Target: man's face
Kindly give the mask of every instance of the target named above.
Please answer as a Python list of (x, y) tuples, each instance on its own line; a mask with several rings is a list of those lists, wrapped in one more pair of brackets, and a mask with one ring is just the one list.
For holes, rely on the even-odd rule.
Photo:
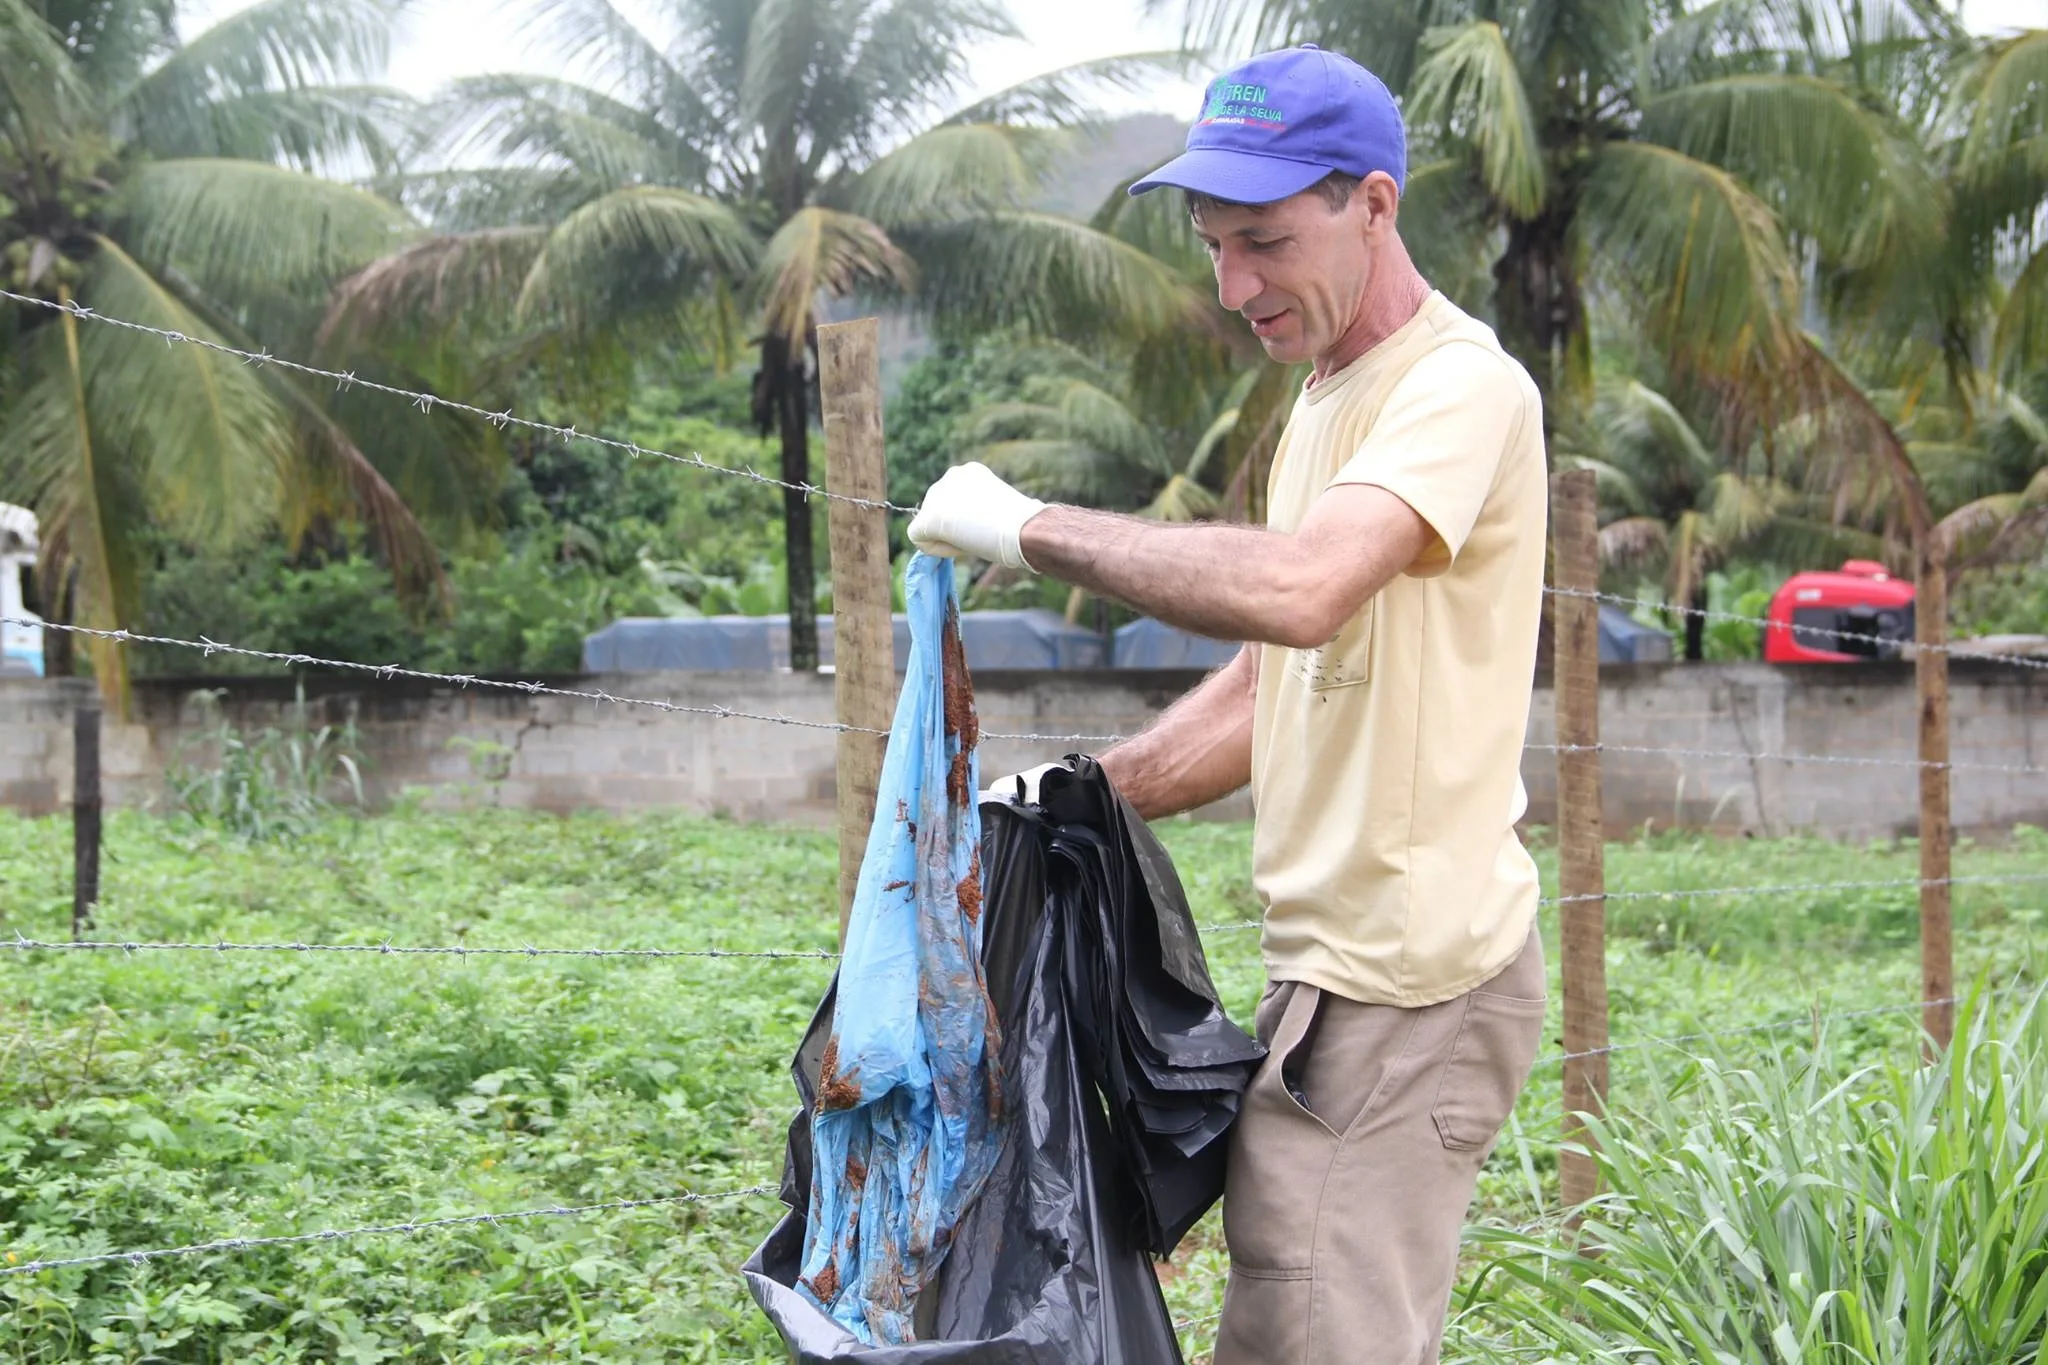
[(1312, 360), (1328, 352), (1358, 316), (1371, 271), (1372, 215), (1368, 185), (1360, 185), (1344, 208), (1335, 210), (1313, 190), (1263, 206), (1200, 205), (1194, 213), (1194, 228), (1210, 253), (1223, 307), (1243, 314), (1270, 357), (1284, 365)]

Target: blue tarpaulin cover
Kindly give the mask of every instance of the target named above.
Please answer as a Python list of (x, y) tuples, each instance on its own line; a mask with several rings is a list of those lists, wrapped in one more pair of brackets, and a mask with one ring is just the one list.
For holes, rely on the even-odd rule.
[(910, 1342), (918, 1293), (932, 1282), (963, 1211), (980, 1191), (999, 1153), (998, 1040), (981, 958), (977, 729), (959, 625), (952, 561), (918, 554), (907, 568), (910, 657), (882, 768), (876, 808), (852, 906), (812, 1126), (814, 1161), (799, 1286), (811, 1300), (865, 1343)]

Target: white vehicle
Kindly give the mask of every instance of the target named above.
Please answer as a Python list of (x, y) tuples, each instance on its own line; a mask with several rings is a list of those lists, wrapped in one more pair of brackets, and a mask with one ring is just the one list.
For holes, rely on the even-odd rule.
[(0, 675), (23, 674), (43, 675), (43, 633), (38, 616), (30, 610), (27, 586), (39, 552), (38, 523), (32, 511), (0, 501), (0, 619), (0, 654)]

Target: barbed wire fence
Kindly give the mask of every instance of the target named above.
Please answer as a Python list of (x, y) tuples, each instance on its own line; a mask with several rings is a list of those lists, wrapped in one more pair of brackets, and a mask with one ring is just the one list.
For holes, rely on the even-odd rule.
[[(1954, 887), (2048, 883), (2048, 872), (1956, 877), (1948, 871), (1947, 778), (1953, 772), (2048, 777), (2048, 767), (2029, 762), (1955, 761), (1949, 756), (1945, 702), (1937, 711), (1942, 733), (1923, 736), (1917, 756), (1601, 743), (1598, 728), (1597, 607), (1603, 604), (1775, 630), (1785, 627), (1771, 619), (1674, 605), (1600, 591), (1592, 552), (1591, 479), (1565, 473), (1554, 480), (1559, 580), (1544, 589), (1556, 616), (1557, 740), (1526, 745), (1556, 758), (1559, 775), (1560, 894), (1539, 899), (1563, 918), (1563, 1045), (1539, 1059), (1538, 1069), (1564, 1071), (1566, 1141), (1580, 1144), (1575, 1176), (1567, 1174), (1565, 1203), (1589, 1194), (1590, 1160), (1574, 1115), (1606, 1104), (1608, 1057), (1621, 1052), (1686, 1049), (1707, 1042), (1919, 1011), (1932, 1043), (1946, 1045), (1943, 1028), (1967, 997), (1952, 988), (1952, 972), (1928, 955), (1921, 999), (1672, 1035), (1609, 1040), (1605, 990), (1605, 906), (1609, 902), (1774, 898), (1847, 891), (1911, 889), (1920, 895), (1924, 936), (1936, 911), (1945, 954), (1948, 896)], [(1923, 876), (1712, 887), (1606, 889), (1599, 774), (1605, 756), (1913, 771), (1925, 784), (1938, 777), (1943, 809), (1922, 812)], [(90, 917), (80, 916), (70, 942), (15, 935), (0, 950), (16, 955), (258, 954), (511, 961), (545, 964), (580, 959), (619, 962), (837, 960), (830, 950), (780, 946), (649, 947), (212, 941), (163, 941), (86, 937)], [(403, 679), (457, 689), (478, 688), (709, 720), (793, 727), (874, 742), (887, 729), (720, 705), (686, 704), (669, 699), (254, 648), (223, 642), (6, 618), (13, 623), (131, 646), (141, 644), (356, 675), (371, 683)], [(388, 395), (428, 413), (439, 408), (569, 442), (591, 442), (632, 458), (662, 458), (694, 469), (793, 490), (849, 510), (878, 516), (916, 509), (767, 475), (403, 388), (0, 289), (0, 297), (238, 359)], [(281, 1235), (234, 1236), (180, 1246), (100, 1251), (0, 1263), (0, 1277), (350, 1240), (766, 1197), (778, 1187), (758, 1184), (739, 1188), (391, 1222)], [(2048, 661), (1960, 647), (1924, 634), (1911, 651), (1922, 660), (1976, 659), (2027, 670), (2048, 669)], [(981, 738), (1044, 745), (1108, 745), (1124, 735), (992, 731)], [(1800, 625), (1800, 636), (1869, 643), (1868, 634)], [(1258, 920), (1201, 925), (1204, 934), (1256, 930)], [(1175, 1322), (1182, 1331), (1215, 1321), (1213, 1312)], [(866, 831), (841, 822), (840, 839), (863, 840)], [(2028, 988), (2010, 983), (1987, 992), (1994, 997)]]

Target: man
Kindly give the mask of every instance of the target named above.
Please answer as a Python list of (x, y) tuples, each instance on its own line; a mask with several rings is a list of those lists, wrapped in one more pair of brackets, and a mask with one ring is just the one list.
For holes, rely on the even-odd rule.
[(1140, 735), (1100, 756), (1109, 777), (1147, 819), (1200, 806), (1250, 782), (1254, 801), (1253, 878), (1265, 910), (1262, 947), (1269, 978), (1255, 1026), (1269, 1050), (1234, 1131), (1223, 1218), (1231, 1262), (1215, 1365), (1414, 1365), (1437, 1361), (1462, 1226), (1480, 1169), (1531, 1070), (1543, 1018), (1546, 970), (1535, 930), (1537, 871), (1513, 830), (1526, 805), (1518, 768), (1529, 707), (1545, 557), (1547, 484), (1538, 391), (1487, 329), (1432, 290), (1412, 264), (1397, 230), (1406, 134), (1386, 87), (1351, 60), (1306, 46), (1262, 55), (1214, 81), (1182, 155), (1132, 188), (1179, 187), (1213, 260), (1222, 305), (1243, 315), (1273, 360), (1313, 363), (1274, 456), (1267, 526), (1169, 525), (1037, 502), (975, 464), (952, 469), (930, 489), (909, 534), (927, 552), (966, 555), (1058, 577), (1205, 635), (1250, 643)]

